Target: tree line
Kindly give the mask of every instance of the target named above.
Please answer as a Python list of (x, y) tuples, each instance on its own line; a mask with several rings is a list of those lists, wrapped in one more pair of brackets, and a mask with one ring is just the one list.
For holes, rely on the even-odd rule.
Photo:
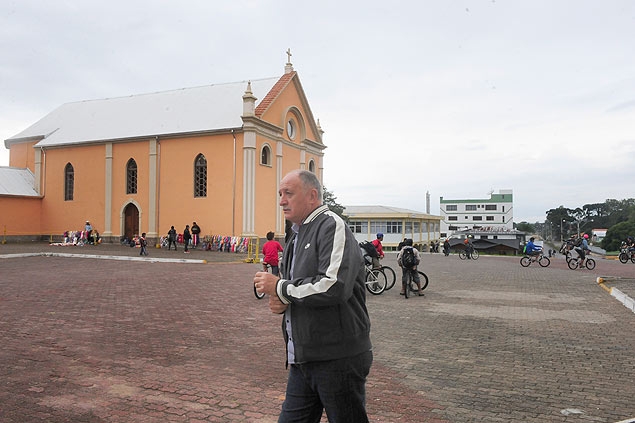
[(587, 233), (591, 236), (592, 229), (607, 229), (606, 237), (602, 241), (600, 246), (607, 251), (618, 251), (622, 241), (629, 235), (635, 236), (635, 199), (630, 198), (621, 200), (609, 199), (602, 203), (585, 204), (581, 207), (573, 209), (561, 206), (546, 211), (546, 219), (544, 223), (537, 222), (533, 225), (526, 222), (521, 222), (516, 226), (517, 230), (541, 234), (544, 238), (556, 241), (566, 239), (575, 234)]

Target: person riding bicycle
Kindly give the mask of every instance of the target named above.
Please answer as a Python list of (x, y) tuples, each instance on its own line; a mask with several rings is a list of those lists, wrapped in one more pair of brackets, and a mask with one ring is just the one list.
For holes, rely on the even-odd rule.
[(384, 258), (384, 255), (382, 241), (384, 236), (381, 232), (376, 234), (376, 239), (372, 241), (372, 245), (374, 246), (377, 251), (377, 256), (372, 256), (372, 261), (373, 269), (377, 269), (381, 268), (381, 266), (379, 260)]
[(466, 237), (463, 243), (465, 248), (466, 257), (468, 260), (472, 258), (472, 254), (474, 247), (472, 243), (469, 238), (470, 237)]
[(542, 248), (538, 246), (534, 243), (535, 237), (530, 237), (529, 241), (526, 243), (525, 248), (525, 254), (529, 256), (531, 256), (534, 261), (538, 259), (537, 258), (542, 252)]
[[(423, 292), (421, 288), (421, 283), (419, 274), (417, 270), (417, 266), (420, 262), (420, 258), (419, 251), (413, 247), (413, 240), (408, 238), (404, 240), (403, 248), (399, 252), (397, 258), (398, 265), (402, 268), (402, 290), (399, 295), (405, 295), (406, 283), (410, 274), (411, 280), (415, 282), (418, 288), (418, 296), (424, 296)], [(406, 262), (404, 263), (406, 255), (410, 255), (411, 253), (405, 250), (411, 250), (414, 257), (414, 265), (408, 267)]]
[(587, 251), (591, 251), (590, 250), (587, 239), (589, 238), (588, 234), (584, 234), (581, 238), (581, 242), (579, 246), (575, 247), (575, 251), (577, 252), (581, 259), (580, 266), (578, 267), (583, 268), (584, 268), (585, 264), (584, 264)]

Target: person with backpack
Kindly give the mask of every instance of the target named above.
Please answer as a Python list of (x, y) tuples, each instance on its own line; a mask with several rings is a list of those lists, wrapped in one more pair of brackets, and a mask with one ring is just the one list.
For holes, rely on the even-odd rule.
[(588, 243), (588, 238), (589, 238), (588, 234), (584, 234), (584, 235), (580, 237), (580, 241), (579, 245), (575, 247), (575, 251), (577, 252), (581, 259), (581, 260), (579, 267), (581, 269), (585, 268), (584, 267), (584, 262), (586, 257), (587, 251), (591, 251), (590, 250)]
[(397, 261), (402, 270), (402, 290), (399, 295), (405, 295), (405, 291), (408, 280), (408, 276), (410, 276), (411, 280), (415, 282), (418, 288), (418, 296), (424, 296), (423, 292), (421, 288), (421, 283), (419, 274), (417, 270), (417, 266), (420, 262), (420, 258), (419, 251), (413, 247), (413, 240), (407, 237), (404, 241), (403, 247), (398, 254)]

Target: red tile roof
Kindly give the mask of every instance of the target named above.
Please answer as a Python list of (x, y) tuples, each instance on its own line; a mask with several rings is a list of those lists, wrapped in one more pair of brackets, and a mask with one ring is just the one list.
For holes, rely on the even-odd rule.
[(261, 117), (268, 108), (275, 100), (283, 90), (290, 82), (295, 76), (297, 72), (293, 70), (292, 72), (284, 74), (276, 83), (258, 105), (255, 110), (256, 116)]

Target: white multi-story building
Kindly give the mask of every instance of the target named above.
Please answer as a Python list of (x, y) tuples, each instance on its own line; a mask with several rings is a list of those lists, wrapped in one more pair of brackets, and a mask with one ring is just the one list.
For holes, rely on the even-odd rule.
[(440, 196), (441, 238), (450, 237), (455, 231), (476, 230), (484, 230), (490, 232), (502, 232), (513, 231), (513, 190), (499, 190), (498, 194), (492, 192), (489, 199), (445, 199)]

